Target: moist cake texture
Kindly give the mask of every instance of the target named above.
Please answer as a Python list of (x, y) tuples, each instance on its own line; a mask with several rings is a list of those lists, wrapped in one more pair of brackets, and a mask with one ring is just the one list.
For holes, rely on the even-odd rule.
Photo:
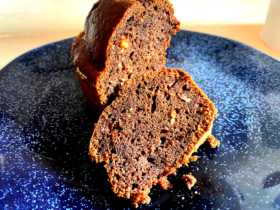
[(174, 10), (168, 0), (141, 0), (137, 1), (131, 0), (99, 0), (93, 7), (86, 18), (85, 29), (75, 40), (72, 47), (72, 57), (73, 63), (77, 70), (77, 76), (83, 92), (90, 106), (98, 116), (106, 105), (110, 103), (114, 98), (118, 89), (118, 85), (128, 79), (136, 78), (152, 71), (156, 71), (161, 70), (166, 61), (165, 52), (169, 45), (171, 38), (171, 34), (176, 34), (179, 30), (180, 23), (174, 16)]
[(120, 197), (131, 199), (133, 205), (137, 207), (139, 203), (146, 204), (150, 203), (149, 193), (152, 186), (158, 184), (165, 190), (171, 186), (166, 176), (175, 172), (177, 168), (197, 159), (191, 155), (202, 145), (211, 134), (213, 120), (216, 115), (216, 110), (213, 104), (203, 92), (194, 82), (189, 75), (182, 70), (176, 69), (165, 68), (159, 71), (149, 73), (137, 79), (127, 80), (120, 88), (119, 94), (111, 105), (107, 106), (100, 116), (95, 128), (90, 142), (89, 153), (91, 160), (97, 163), (104, 162), (113, 191)]

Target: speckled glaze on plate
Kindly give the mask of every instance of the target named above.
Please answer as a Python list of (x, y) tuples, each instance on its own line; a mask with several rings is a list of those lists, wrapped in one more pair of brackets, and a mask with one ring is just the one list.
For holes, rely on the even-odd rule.
[[(194, 81), (198, 84), (215, 104), (218, 110), (218, 117), (214, 120), (213, 133), (221, 142), (221, 146), (212, 150), (207, 143), (200, 148), (197, 154), (199, 158), (197, 161), (179, 169), (176, 176), (170, 175), (169, 179), (174, 188), (166, 191), (154, 186), (150, 194), (152, 199), (150, 205), (140, 205), (139, 209), (266, 209), (280, 209), (280, 63), (257, 50), (237, 42), (219, 37), (187, 31), (182, 31), (173, 37), (168, 53), (168, 61), (166, 66), (183, 69), (193, 76)], [(91, 163), (88, 157), (88, 145), (92, 133), (94, 121), (78, 83), (70, 56), (70, 50), (73, 39), (68, 39), (38, 48), (17, 58), (0, 71), (0, 209), (133, 209), (128, 200), (116, 197), (111, 190), (103, 164)], [(181, 180), (182, 175), (191, 172), (199, 181), (190, 192)]]

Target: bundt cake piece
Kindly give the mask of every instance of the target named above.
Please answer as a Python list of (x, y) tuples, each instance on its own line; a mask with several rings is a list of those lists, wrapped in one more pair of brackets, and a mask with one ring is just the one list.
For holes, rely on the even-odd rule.
[(181, 166), (195, 160), (191, 156), (206, 139), (211, 136), (212, 125), (216, 112), (214, 105), (194, 82), (189, 75), (182, 70), (178, 69), (163, 68), (162, 70), (148, 73), (137, 79), (127, 80), (120, 87), (119, 94), (113, 102), (103, 110), (96, 125), (90, 142), (89, 153), (91, 160), (97, 163), (105, 162), (105, 167), (109, 176), (109, 180), (112, 185), (112, 189), (118, 196), (131, 199), (133, 204), (137, 207), (138, 203), (148, 204), (151, 201), (148, 195), (152, 186), (158, 184), (164, 189), (170, 188), (170, 184), (167, 179), (167, 175), (174, 173)]
[(171, 34), (176, 34), (179, 30), (180, 23), (174, 16), (174, 10), (168, 0), (99, 0), (93, 7), (86, 18), (85, 29), (75, 40), (72, 47), (72, 59), (77, 71), (77, 76), (83, 92), (90, 106), (95, 113), (99, 115), (107, 104), (111, 102), (116, 94), (119, 84), (128, 79), (138, 78), (140, 76), (151, 71), (158, 71), (165, 65), (165, 52), (169, 45), (171, 38)]

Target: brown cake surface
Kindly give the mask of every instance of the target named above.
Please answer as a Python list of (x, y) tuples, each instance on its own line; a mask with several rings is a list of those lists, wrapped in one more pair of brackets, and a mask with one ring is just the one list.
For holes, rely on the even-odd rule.
[(87, 17), (85, 24), (85, 31), (80, 34), (75, 40), (72, 47), (72, 57), (73, 63), (77, 70), (77, 76), (81, 87), (88, 102), (95, 112), (99, 114), (112, 99), (116, 93), (119, 84), (128, 79), (137, 78), (142, 75), (151, 71), (158, 71), (165, 65), (165, 52), (169, 45), (171, 38), (171, 34), (176, 34), (179, 30), (180, 23), (174, 16), (174, 10), (168, 0), (99, 0), (92, 8)]
[(202, 91), (193, 81), (189, 75), (182, 70), (178, 69), (165, 69), (155, 72), (151, 72), (137, 79), (128, 80), (120, 88), (119, 94), (113, 102), (102, 113), (96, 125), (90, 142), (89, 153), (91, 160), (97, 163), (105, 162), (105, 167), (109, 176), (109, 180), (112, 185), (112, 189), (118, 196), (130, 199), (136, 207), (139, 203), (149, 203), (150, 199), (148, 195), (153, 185), (158, 184), (164, 189), (170, 188), (170, 184), (167, 179), (167, 175), (174, 173), (176, 169), (189, 162), (192, 154), (199, 148), (211, 134), (213, 120), (216, 115), (216, 110), (213, 104)]

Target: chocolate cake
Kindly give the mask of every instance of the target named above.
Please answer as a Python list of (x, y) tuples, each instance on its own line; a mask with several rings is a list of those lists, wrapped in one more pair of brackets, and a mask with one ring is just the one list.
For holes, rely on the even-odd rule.
[(182, 70), (178, 69), (163, 68), (162, 70), (148, 73), (137, 79), (127, 80), (120, 87), (119, 94), (111, 105), (107, 106), (100, 116), (95, 128), (90, 142), (89, 153), (91, 160), (97, 163), (104, 162), (113, 191), (120, 197), (131, 199), (133, 205), (137, 207), (139, 203), (146, 204), (150, 203), (149, 193), (152, 186), (158, 184), (164, 189), (172, 187), (167, 179), (167, 175), (174, 173), (176, 169), (196, 159), (190, 157), (198, 148), (211, 135), (212, 125), (216, 112), (214, 105), (194, 82), (189, 75)]
[(90, 106), (98, 116), (106, 105), (112, 101), (118, 89), (118, 85), (128, 79), (137, 78), (145, 73), (161, 70), (165, 63), (165, 52), (169, 45), (171, 38), (171, 34), (176, 34), (179, 30), (180, 23), (174, 16), (174, 10), (168, 0), (99, 0), (93, 7), (86, 18), (85, 29), (75, 40), (72, 47), (72, 57), (73, 63), (77, 70), (77, 76), (83, 92)]

